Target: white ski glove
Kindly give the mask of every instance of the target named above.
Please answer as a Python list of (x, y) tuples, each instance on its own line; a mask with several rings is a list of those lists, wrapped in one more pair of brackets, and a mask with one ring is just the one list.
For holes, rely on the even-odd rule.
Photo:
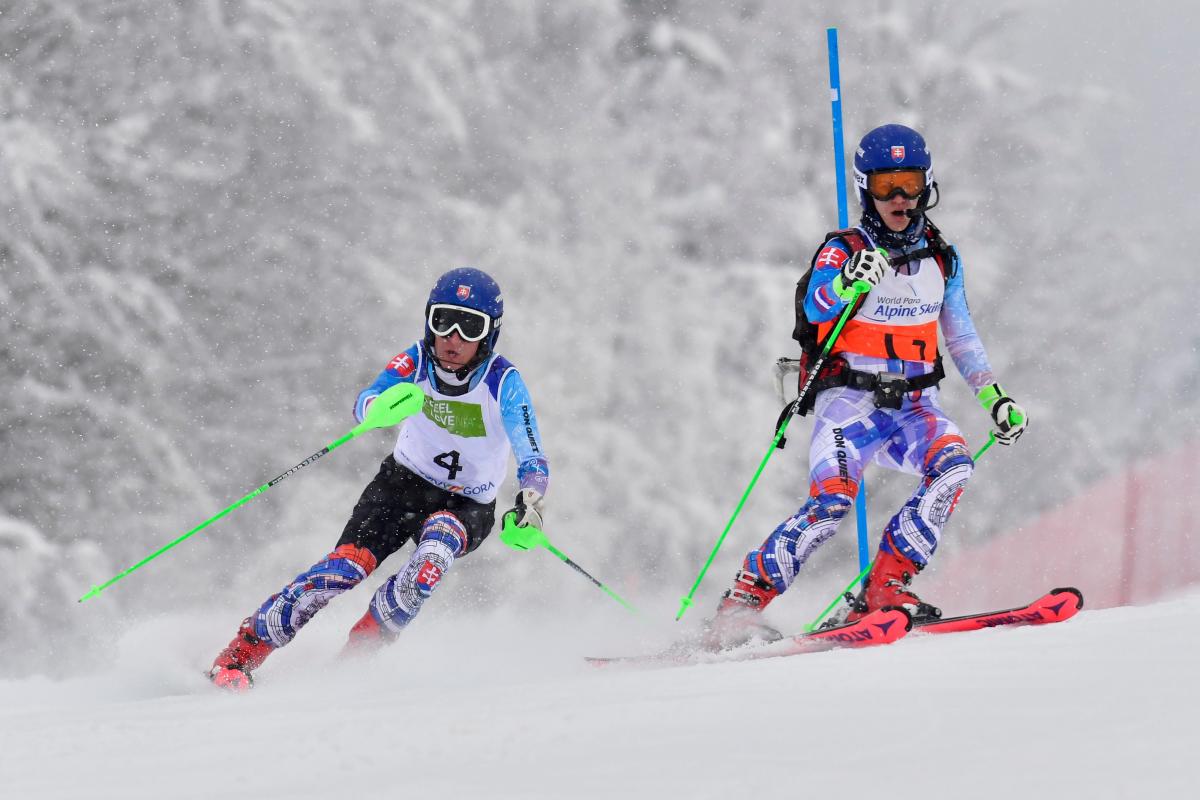
[(984, 387), (978, 392), (977, 397), (982, 406), (992, 416), (995, 427), (995, 438), (1000, 445), (1010, 445), (1016, 441), (1028, 426), (1029, 418), (1024, 409), (1009, 397), (997, 382)]
[(864, 249), (855, 253), (843, 267), (840, 275), (836, 276), (833, 283), (834, 290), (844, 301), (856, 296), (853, 287), (855, 282), (861, 280), (866, 282), (873, 287), (879, 284), (882, 279), (889, 264), (888, 256), (882, 249), (870, 250)]
[(515, 500), (515, 506), (509, 511), (515, 514), (515, 524), (519, 527), (531, 526), (539, 530), (543, 529), (544, 496), (534, 488), (526, 488), (519, 491)]

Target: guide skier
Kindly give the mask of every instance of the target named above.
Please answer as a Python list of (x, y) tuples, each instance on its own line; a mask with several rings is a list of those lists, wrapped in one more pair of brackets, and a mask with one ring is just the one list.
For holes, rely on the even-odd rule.
[(809, 498), (748, 555), (708, 626), (709, 645), (720, 647), (774, 635), (758, 614), (790, 586), (809, 556), (834, 533), (851, 506), (867, 461), (921, 476), (916, 491), (886, 525), (866, 582), (841, 621), (851, 622), (885, 606), (905, 608), (917, 624), (940, 617), (941, 610), (917, 597), (909, 584), (935, 553), (944, 527), (972, 473), (973, 461), (960, 431), (940, 407), (937, 384), (944, 375), (938, 345), (939, 324), (953, 362), (995, 424), (995, 439), (1004, 446), (1015, 442), (1028, 426), (1028, 415), (997, 383), (967, 307), (962, 262), (925, 213), (938, 198), (929, 150), (918, 131), (892, 123), (871, 130), (861, 140), (854, 159), (854, 173), (862, 214), (858, 227), (828, 235), (797, 290), (797, 338), (803, 346), (800, 382), (848, 304), (855, 301), (854, 282), (863, 280), (871, 287), (843, 328), (815, 380), (802, 413), (816, 411), (810, 447)]
[(489, 534), (494, 523), (496, 491), (506, 476), (509, 453), (515, 457), (520, 488), (513, 508), (517, 525), (541, 528), (549, 470), (529, 392), (516, 367), (495, 351), (503, 316), (503, 300), (497, 282), (479, 269), (459, 268), (440, 276), (427, 299), (424, 338), (391, 360), (375, 381), (358, 395), (353, 415), (361, 422), (370, 404), (386, 389), (401, 382), (416, 383), (427, 395), (422, 413), (405, 420), (393, 449), (363, 492), (333, 550), (271, 597), (243, 621), (236, 635), (215, 659), (208, 675), (216, 685), (243, 692), (252, 685), (251, 675), (273, 651), (288, 644), (302, 627), (334, 597), (353, 588), (411, 539), (417, 544), (406, 564), (376, 590), (363, 617), (349, 630), (348, 650), (370, 648), (394, 639), (417, 614), (456, 560), (475, 550)]

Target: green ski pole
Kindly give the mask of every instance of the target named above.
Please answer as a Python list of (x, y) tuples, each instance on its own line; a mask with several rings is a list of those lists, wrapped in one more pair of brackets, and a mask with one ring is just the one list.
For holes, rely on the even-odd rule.
[(168, 551), (200, 531), (348, 441), (371, 429), (394, 426), (410, 416), (421, 411), (425, 397), (423, 391), (413, 384), (401, 383), (384, 391), (371, 404), (363, 421), (349, 432), (272, 480), (249, 493), (221, 511), (102, 584), (95, 586), (77, 602), (82, 603)]
[[(850, 593), (853, 586), (864, 578), (871, 568), (869, 564), (847, 585), (813, 621), (805, 626), (805, 630), (810, 632), (814, 630), (846, 595)], [(980, 458), (996, 441), (994, 433), (989, 433), (989, 437), (986, 443), (975, 453), (973, 460), (977, 462)]]
[(815, 630), (817, 626), (851, 590), (859, 581), (863, 580), (869, 571), (871, 564), (869, 564), (859, 572), (851, 581), (830, 603), (813, 622), (806, 625), (805, 630), (809, 632)]
[(524, 551), (543, 547), (574, 570), (583, 576), (632, 613), (640, 613), (631, 605), (552, 545), (542, 530), (530, 525), (516, 526), (515, 513), (510, 511), (504, 515), (502, 531), (500, 535), (501, 540), (512, 549)]
[(857, 299), (871, 290), (871, 285), (867, 281), (860, 280), (853, 283), (854, 296), (847, 304), (831, 334), (827, 339), (821, 352), (814, 362), (807, 379), (784, 418), (768, 450), (758, 467), (690, 590), (687, 596), (683, 597), (675, 619), (678, 621), (692, 604), (695, 593), (758, 480), (771, 456), (777, 448), (793, 416), (798, 413), (820, 370), (828, 356), (844, 325), (857, 310)]

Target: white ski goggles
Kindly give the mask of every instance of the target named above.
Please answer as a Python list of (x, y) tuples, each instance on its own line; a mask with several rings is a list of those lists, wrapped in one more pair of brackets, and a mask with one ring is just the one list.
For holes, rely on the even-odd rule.
[(480, 341), (488, 335), (492, 328), (492, 320), (487, 314), (468, 308), (446, 304), (434, 304), (429, 307), (427, 322), (429, 328), (436, 336), (446, 337), (457, 330), (460, 338), (467, 342)]

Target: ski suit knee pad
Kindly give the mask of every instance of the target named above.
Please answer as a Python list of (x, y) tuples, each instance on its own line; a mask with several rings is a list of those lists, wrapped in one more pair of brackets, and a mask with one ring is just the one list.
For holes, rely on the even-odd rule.
[(743, 565), (744, 570), (771, 583), (776, 592), (786, 591), (801, 567), (816, 549), (836, 532), (839, 523), (851, 507), (852, 499), (848, 493), (836, 492), (813, 494), (797, 513), (779, 525), (767, 538), (760, 547), (747, 555)]
[(420, 541), (405, 567), (381, 585), (371, 600), (370, 611), (384, 633), (397, 634), (409, 624), (438, 585), (457, 557), (465, 553), (468, 541), (467, 529), (461, 520), (452, 513), (443, 511), (430, 515), (423, 524)]
[(339, 594), (353, 588), (376, 568), (376, 559), (370, 551), (352, 544), (345, 544), (338, 547), (323, 560), (299, 575), (279, 592), (268, 599), (251, 618), (254, 634), (278, 647), (288, 644), (302, 627), (331, 600)]
[(920, 568), (926, 565), (938, 546), (942, 532), (973, 472), (974, 463), (964, 441), (959, 437), (947, 437), (943, 446), (931, 450), (926, 462), (926, 469), (919, 488), (887, 525), (881, 547), (885, 552), (898, 553), (910, 559)]

